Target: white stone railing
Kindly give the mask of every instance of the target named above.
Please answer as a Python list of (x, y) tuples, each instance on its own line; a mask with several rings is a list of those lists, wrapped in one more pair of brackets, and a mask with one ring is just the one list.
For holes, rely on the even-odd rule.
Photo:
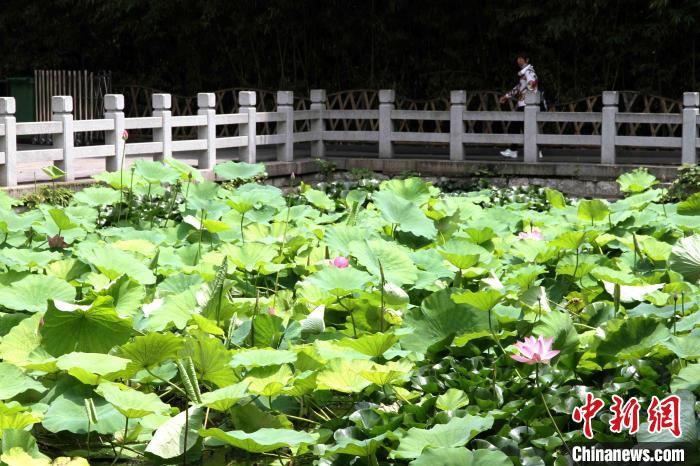
[[(107, 94), (104, 100), (105, 114), (103, 119), (74, 120), (72, 97), (55, 95), (51, 100), (52, 122), (16, 122), (14, 98), (0, 97), (0, 186), (17, 186), (18, 162), (51, 162), (63, 170), (67, 182), (75, 179), (75, 165), (88, 158), (105, 158), (107, 171), (118, 171), (125, 156), (146, 156), (158, 160), (180, 153), (197, 154), (198, 169), (211, 169), (217, 162), (217, 150), (237, 149), (241, 161), (255, 163), (257, 147), (275, 146), (277, 161), (293, 161), (295, 143), (310, 143), (309, 157), (324, 157), (326, 143), (346, 143), (361, 142), (378, 144), (379, 158), (392, 158), (396, 144), (414, 143), (448, 146), (451, 161), (465, 160), (465, 145), (496, 145), (519, 144), (524, 147), (524, 162), (538, 163), (538, 151), (545, 146), (595, 147), (600, 150), (602, 164), (614, 164), (618, 147), (636, 147), (680, 149), (683, 163), (697, 163), (700, 93), (684, 92), (682, 113), (618, 113), (618, 92), (604, 92), (602, 112), (539, 112), (539, 95), (529, 95), (523, 112), (495, 111), (465, 111), (465, 91), (451, 91), (449, 111), (404, 110), (395, 108), (395, 91), (380, 90), (378, 110), (327, 110), (325, 90), (311, 90), (309, 110), (294, 110), (294, 97), (291, 91), (278, 91), (275, 112), (257, 112), (255, 91), (239, 92), (239, 109), (237, 113), (216, 114), (215, 93), (199, 93), (197, 115), (172, 116), (170, 94), (152, 94), (152, 117), (125, 118), (123, 94)], [(623, 124), (665, 124), (682, 126), (682, 136), (626, 136), (617, 130)], [(523, 133), (501, 134), (466, 132), (465, 122), (498, 122), (523, 121)], [(543, 130), (548, 122), (600, 123), (600, 134), (581, 135), (549, 134)], [(449, 121), (450, 133), (395, 131), (395, 123), (400, 120)], [(377, 131), (327, 130), (326, 121), (335, 119), (378, 120)], [(48, 148), (36, 146), (18, 151), (17, 136), (53, 135), (53, 145)], [(106, 144), (74, 147), (75, 132), (104, 131)], [(123, 143), (122, 131), (133, 129), (152, 129), (152, 141)], [(173, 140), (173, 127), (196, 127), (197, 139)], [(237, 136), (216, 137), (219, 124), (237, 126)], [(274, 123), (274, 134), (256, 134), (256, 124)], [(297, 121), (309, 121), (308, 131), (294, 131)]]

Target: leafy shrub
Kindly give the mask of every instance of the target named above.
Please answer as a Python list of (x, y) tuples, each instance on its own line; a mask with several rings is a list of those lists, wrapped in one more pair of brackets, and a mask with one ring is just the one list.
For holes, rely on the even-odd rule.
[(671, 184), (663, 198), (663, 202), (677, 202), (685, 200), (694, 194), (700, 192), (700, 166), (688, 164), (681, 166), (678, 170), (676, 179)]
[(315, 159), (317, 164), (319, 172), (325, 181), (329, 181), (332, 180), (334, 174), (337, 170), (337, 165), (331, 161), (319, 158)]
[(74, 195), (74, 191), (70, 189), (62, 187), (42, 186), (37, 189), (24, 195), (21, 200), (27, 208), (32, 209), (41, 204), (45, 204), (63, 207), (67, 206)]

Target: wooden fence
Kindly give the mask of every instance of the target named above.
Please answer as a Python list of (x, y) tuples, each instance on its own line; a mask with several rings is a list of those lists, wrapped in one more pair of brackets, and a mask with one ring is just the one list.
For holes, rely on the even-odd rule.
[[(198, 169), (211, 169), (217, 162), (217, 151), (235, 148), (241, 161), (252, 163), (257, 161), (257, 147), (274, 146), (277, 160), (293, 161), (295, 146), (309, 146), (303, 157), (323, 157), (328, 143), (374, 143), (380, 158), (392, 158), (397, 144), (419, 144), (428, 148), (436, 145), (449, 146), (449, 158), (454, 161), (465, 160), (465, 145), (492, 146), (514, 144), (524, 145), (524, 162), (538, 163), (538, 150), (544, 146), (591, 147), (600, 150), (602, 164), (615, 164), (616, 150), (621, 147), (659, 148), (680, 150), (683, 163), (697, 163), (700, 93), (688, 92), (683, 95), (682, 107), (676, 107), (674, 113), (620, 112), (621, 94), (614, 91), (602, 93), (601, 109), (590, 108), (585, 111), (539, 111), (539, 95), (527, 95), (525, 111), (469, 110), (467, 91), (452, 91), (449, 106), (446, 110), (398, 108), (394, 90), (381, 90), (376, 93), (377, 98), (366, 103), (371, 109), (332, 109), (325, 90), (311, 90), (307, 106), (301, 107), (291, 91), (278, 91), (275, 95), (275, 110), (259, 111), (256, 91), (239, 91), (236, 96), (237, 108), (234, 113), (217, 112), (219, 102), (215, 93), (199, 93), (197, 98), (195, 115), (173, 115), (172, 95), (160, 93), (151, 94), (151, 114), (128, 117), (124, 114), (125, 100), (122, 94), (109, 94), (104, 97), (104, 118), (75, 118), (72, 96), (52, 96), (50, 121), (17, 123), (14, 116), (15, 100), (9, 97), (0, 98), (0, 184), (6, 186), (17, 185), (17, 163), (30, 161), (54, 163), (66, 172), (65, 180), (75, 180), (75, 167), (82, 159), (103, 158), (108, 171), (119, 170), (126, 156), (145, 156), (157, 160), (185, 153), (196, 158)], [(17, 136), (53, 134), (53, 147), (17, 150)], [(104, 144), (75, 147), (75, 135), (84, 132), (103, 132)], [(147, 130), (151, 136), (149, 140), (122, 141), (123, 130)], [(187, 140), (174, 138), (178, 128), (191, 128), (195, 135)], [(562, 134), (556, 131), (557, 125), (590, 129), (585, 135), (580, 128), (576, 133)], [(656, 128), (643, 135), (634, 135), (624, 128), (645, 126)], [(523, 133), (508, 132), (511, 122), (523, 122)], [(416, 121), (424, 122), (420, 128), (410, 125)], [(493, 132), (494, 125), (502, 125), (500, 132)], [(425, 122), (431, 122), (432, 131), (426, 130)], [(222, 127), (229, 127), (227, 134), (222, 134)]]

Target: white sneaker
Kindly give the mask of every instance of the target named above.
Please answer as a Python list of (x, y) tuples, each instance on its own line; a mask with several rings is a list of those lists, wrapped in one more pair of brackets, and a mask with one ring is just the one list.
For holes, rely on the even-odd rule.
[(507, 149), (505, 150), (500, 152), (501, 155), (508, 158), (517, 158), (517, 151), (509, 150), (511, 149)]

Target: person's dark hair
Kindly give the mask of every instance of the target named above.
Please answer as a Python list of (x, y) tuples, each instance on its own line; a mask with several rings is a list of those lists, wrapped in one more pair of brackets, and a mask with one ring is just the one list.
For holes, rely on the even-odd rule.
[(529, 53), (522, 51), (516, 55), (516, 60), (517, 58), (521, 58), (525, 59), (526, 63), (530, 61), (530, 57)]

